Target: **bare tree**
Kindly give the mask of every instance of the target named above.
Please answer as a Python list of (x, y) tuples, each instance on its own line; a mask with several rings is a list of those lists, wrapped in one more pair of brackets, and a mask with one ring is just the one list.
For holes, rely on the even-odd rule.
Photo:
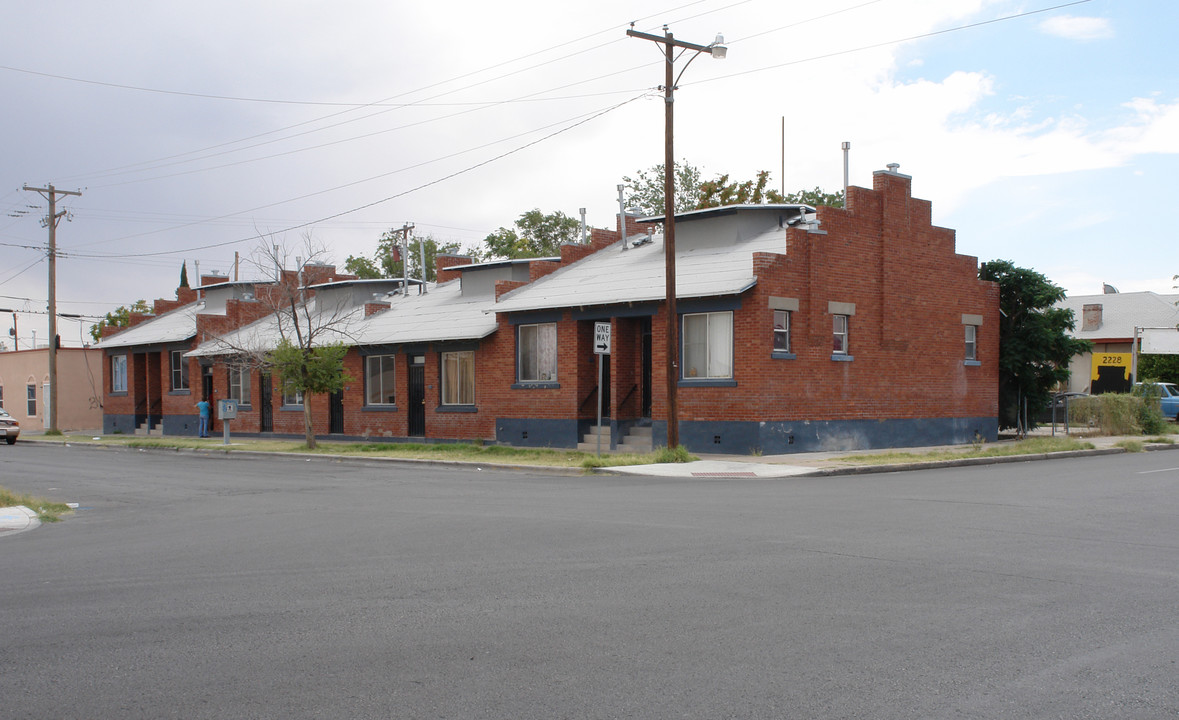
[(295, 270), (288, 270), (293, 252), (284, 244), (271, 244), (263, 239), (248, 258), (260, 277), (273, 279), (258, 282), (253, 288), (252, 301), (258, 303), (256, 311), (260, 319), (211, 338), (198, 349), (199, 354), (227, 356), (224, 362), (233, 371), (256, 369), (263, 372), (277, 372), (284, 395), (302, 394), (304, 432), (308, 449), (317, 447), (313, 428), (310, 395), (339, 392), (350, 379), (344, 369), (343, 360), (351, 343), (350, 328), (364, 317), (363, 305), (357, 306), (348, 292), (333, 292), (331, 288), (313, 289), (309, 286), (324, 283), (335, 276), (335, 268), (326, 262), (327, 248), (306, 234), (293, 264)]

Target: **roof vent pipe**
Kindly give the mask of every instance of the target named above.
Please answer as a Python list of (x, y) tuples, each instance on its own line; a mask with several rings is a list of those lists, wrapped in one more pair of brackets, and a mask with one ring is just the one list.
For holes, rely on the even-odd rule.
[(619, 208), (619, 215), (620, 233), (623, 251), (627, 250), (627, 214), (625, 206), (624, 194), (625, 184), (617, 185)]
[(580, 218), (580, 240), (581, 244), (586, 244), (587, 240), (586, 235), (587, 235), (586, 216), (586, 208), (579, 208)]
[(900, 166), (899, 163), (890, 163), (886, 165), (887, 169), (890, 173), (897, 174)]
[(842, 142), (843, 160), (843, 206), (846, 210), (847, 204), (847, 196), (849, 184), (849, 154), (851, 145), (849, 141)]
[(202, 292), (201, 285), (203, 284), (202, 277), (200, 273), (200, 264), (199, 260), (194, 260), (194, 263), (197, 280), (197, 299), (200, 300), (202, 299)]
[(426, 253), (426, 238), (422, 238), (419, 241), (420, 276), (419, 294), (427, 294), (426, 282), (427, 280)]

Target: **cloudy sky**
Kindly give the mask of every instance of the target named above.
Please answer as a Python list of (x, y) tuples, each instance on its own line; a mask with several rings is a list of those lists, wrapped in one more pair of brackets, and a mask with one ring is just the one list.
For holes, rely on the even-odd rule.
[[(613, 226), (620, 178), (663, 161), (662, 65), (656, 44), (624, 35), (628, 26), (707, 45), (722, 31), (730, 52), (723, 62), (702, 55), (684, 72), (676, 97), (676, 155), (705, 171), (745, 179), (766, 168), (780, 186), (784, 135), (785, 188), (841, 187), (843, 141), (851, 142), (851, 183), (871, 187), (871, 173), (894, 161), (913, 178), (914, 194), (933, 201), (935, 223), (957, 229), (958, 252), (1035, 268), (1072, 294), (1100, 293), (1103, 281), (1127, 291), (1170, 292), (1178, 268), (1172, 218), (1179, 166), (1179, 76), (1172, 34), (1179, 21), (1179, 4), (1169, 0), (694, 0), (599, 0), (593, 3), (366, 0), (205, 0), (199, 3), (60, 0), (54, 3), (8, 3), (0, 30), (3, 160), (0, 164), (0, 307), (18, 310), (21, 344), (46, 339), (47, 262), (44, 199), (22, 185), (82, 191), (60, 201), (58, 311), (95, 316), (142, 298), (173, 297), (182, 264), (231, 274), (235, 251), (247, 258), (264, 242), (296, 247), (309, 232), (341, 266), (348, 255), (371, 254), (382, 231), (413, 222), (416, 233), (472, 245), (533, 207), (575, 216), (583, 206), (592, 226)], [(77, 346), (90, 322), (61, 321), (62, 342)], [(2, 314), (0, 341), (6, 341), (12, 315)]]

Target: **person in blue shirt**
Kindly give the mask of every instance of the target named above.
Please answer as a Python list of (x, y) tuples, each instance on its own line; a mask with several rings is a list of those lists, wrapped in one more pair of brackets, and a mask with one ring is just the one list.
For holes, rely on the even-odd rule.
[(208, 426), (210, 415), (210, 403), (203, 399), (195, 404), (199, 411), (200, 418), (199, 429), (199, 437), (204, 438), (209, 437), (208, 432)]

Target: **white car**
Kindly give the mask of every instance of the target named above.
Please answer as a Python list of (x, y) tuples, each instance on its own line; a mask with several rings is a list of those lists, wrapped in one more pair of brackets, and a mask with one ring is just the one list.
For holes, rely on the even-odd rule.
[(7, 444), (14, 445), (20, 433), (20, 428), (19, 423), (16, 419), (11, 417), (3, 408), (0, 408), (0, 436), (4, 437)]

